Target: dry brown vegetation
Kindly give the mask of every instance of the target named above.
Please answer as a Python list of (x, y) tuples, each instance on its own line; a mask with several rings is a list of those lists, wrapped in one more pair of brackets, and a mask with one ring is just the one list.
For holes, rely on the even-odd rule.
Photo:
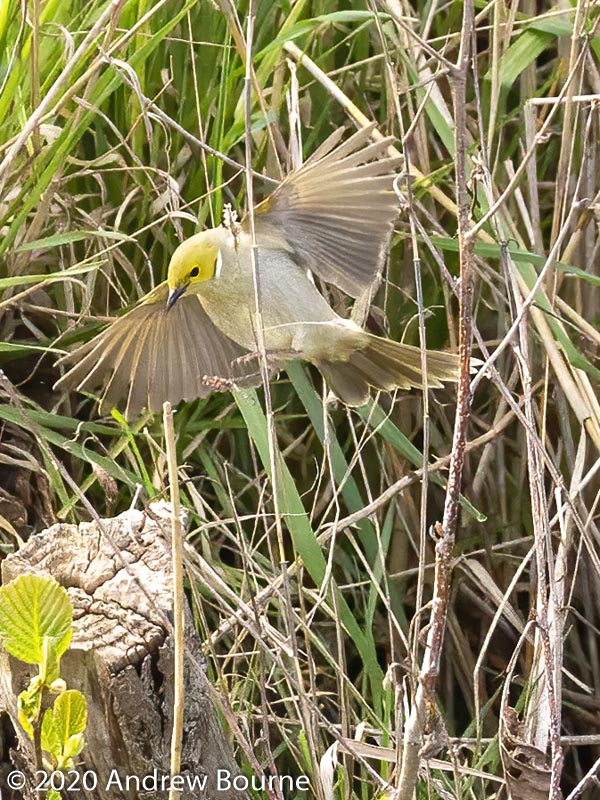
[[(600, 564), (598, 520), (600, 449), (598, 387), (600, 17), (594, 4), (405, 3), (400, 0), (333, 0), (230, 2), (36, 0), (0, 7), (0, 366), (0, 526), (6, 549), (54, 520), (104, 517), (168, 493), (162, 419), (145, 418), (129, 426), (117, 412), (98, 420), (93, 399), (53, 394), (58, 352), (90, 336), (100, 323), (162, 280), (173, 246), (200, 226), (218, 224), (226, 201), (243, 210), (245, 190), (244, 74), (252, 86), (250, 141), (257, 197), (290, 168), (295, 147), (308, 154), (336, 127), (375, 121), (381, 134), (394, 134), (407, 166), (397, 183), (401, 209), (384, 280), (368, 316), (369, 328), (412, 343), (456, 350), (472, 324), (473, 353), (486, 363), (478, 372), (457, 389), (379, 397), (358, 412), (326, 404), (317, 374), (297, 363), (273, 381), (267, 410), (262, 392), (225, 393), (179, 407), (175, 419), (180, 496), (192, 519), (185, 557), (188, 590), (239, 763), (257, 774), (307, 774), (318, 798), (413, 797), (503, 799), (597, 797), (600, 756)], [(249, 10), (254, 18), (251, 65), (245, 70)], [(337, 309), (348, 303), (325, 287)], [(456, 446), (466, 436), (464, 462)]]

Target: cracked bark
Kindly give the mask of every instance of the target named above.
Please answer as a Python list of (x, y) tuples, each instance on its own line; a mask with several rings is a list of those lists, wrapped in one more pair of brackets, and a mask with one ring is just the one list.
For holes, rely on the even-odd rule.
[[(107, 789), (113, 769), (122, 776), (148, 776), (155, 770), (168, 777), (173, 693), (173, 645), (171, 632), (172, 583), (168, 512), (155, 504), (152, 517), (137, 511), (127, 512), (116, 518), (81, 524), (57, 524), (30, 539), (23, 548), (3, 561), (2, 578), (5, 583), (24, 573), (50, 575), (67, 589), (74, 608), (74, 628), (71, 646), (61, 660), (61, 674), (69, 688), (79, 689), (87, 699), (88, 713), (85, 749), (77, 764), (80, 773), (91, 769), (98, 777), (97, 788), (89, 792), (79, 785), (78, 797), (112, 800), (141, 800), (167, 797), (166, 791), (121, 790), (114, 783)], [(207, 775), (206, 788), (183, 792), (189, 798), (232, 800), (245, 796), (241, 792), (217, 791), (217, 775), (219, 768), (238, 775), (230, 744), (223, 733), (210, 694), (200, 643), (190, 620), (186, 645), (185, 670), (185, 713), (181, 775)], [(28, 681), (32, 668), (2, 653), (0, 665), (0, 704), (7, 710), (19, 739), (19, 752), (15, 754), (15, 765), (33, 773), (34, 758), (32, 743), (22, 732), (17, 721), (16, 698)], [(39, 793), (24, 791), (24, 796), (39, 797)]]

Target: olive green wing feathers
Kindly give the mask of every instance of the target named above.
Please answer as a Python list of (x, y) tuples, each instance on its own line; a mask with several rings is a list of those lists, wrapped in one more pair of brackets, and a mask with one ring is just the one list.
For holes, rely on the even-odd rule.
[(133, 418), (145, 408), (152, 412), (159, 412), (167, 399), (174, 405), (182, 401), (206, 396), (216, 389), (231, 389), (231, 381), (256, 382), (251, 379), (257, 369), (255, 360), (239, 360), (248, 352), (224, 335), (212, 322), (195, 295), (183, 296), (167, 313), (166, 306), (168, 287), (164, 282), (126, 314), (117, 318), (92, 340), (64, 356), (59, 363), (74, 365), (57, 383), (55, 388), (88, 391), (104, 386), (100, 403), (101, 411), (119, 405), (124, 407), (125, 417)]
[(258, 244), (281, 239), (294, 254), (298, 262), (326, 281), (331, 282), (353, 297), (358, 297), (372, 282), (381, 269), (398, 212), (398, 200), (392, 185), (402, 159), (388, 157), (387, 152), (394, 138), (370, 143), (374, 125), (356, 133), (338, 146), (343, 131), (337, 131), (318, 148), (300, 169), (289, 175), (275, 191), (255, 209), (255, 227)]

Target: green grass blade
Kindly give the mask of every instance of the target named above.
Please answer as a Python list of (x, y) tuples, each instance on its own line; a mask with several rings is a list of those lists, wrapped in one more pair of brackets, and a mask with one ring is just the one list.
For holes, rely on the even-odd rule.
[[(296, 552), (300, 555), (307, 571), (317, 586), (321, 584), (326, 572), (326, 562), (293, 479), (278, 449), (275, 456), (280, 507), (283, 519), (290, 533)], [(363, 630), (354, 616), (343, 596), (337, 591), (337, 604), (340, 611), (340, 620), (349, 636), (353, 639), (360, 654), (373, 691), (374, 709), (378, 714), (382, 695), (382, 686), (383, 674), (377, 660), (374, 642), (370, 630)], [(268, 426), (266, 417), (254, 390), (244, 390), (235, 393), (235, 400), (246, 423), (249, 435), (254, 443), (267, 473), (271, 473), (270, 462)]]

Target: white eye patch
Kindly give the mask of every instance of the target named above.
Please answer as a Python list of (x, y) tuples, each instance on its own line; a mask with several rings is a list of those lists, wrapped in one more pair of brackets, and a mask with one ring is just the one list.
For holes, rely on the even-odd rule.
[(217, 278), (220, 276), (222, 265), (222, 254), (220, 250), (219, 251), (216, 260), (215, 264), (215, 268), (214, 277)]

